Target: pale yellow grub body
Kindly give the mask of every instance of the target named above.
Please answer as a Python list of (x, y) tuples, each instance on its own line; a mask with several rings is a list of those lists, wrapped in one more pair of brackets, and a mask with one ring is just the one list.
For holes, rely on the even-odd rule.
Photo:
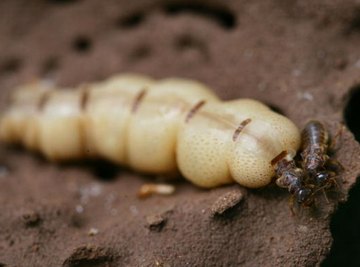
[[(174, 78), (156, 81), (146, 76), (131, 74), (122, 74), (102, 82), (84, 85), (75, 90), (54, 88), (44, 83), (33, 83), (20, 87), (13, 96), (11, 105), (1, 117), (0, 126), (0, 140), (7, 143), (20, 143), (28, 148), (42, 153), (49, 159), (55, 161), (100, 157), (132, 168), (142, 172), (160, 174), (180, 171), (185, 178), (198, 186), (210, 188), (236, 181), (241, 185), (252, 188), (262, 187), (270, 183), (274, 174), (274, 169), (271, 165), (271, 160), (283, 151), (297, 151), (300, 144), (300, 133), (296, 126), (287, 118), (274, 112), (260, 102), (249, 99), (242, 99), (224, 102), (219, 99), (208, 87), (196, 81)], [(239, 129), (240, 124), (247, 120), (249, 122)]]

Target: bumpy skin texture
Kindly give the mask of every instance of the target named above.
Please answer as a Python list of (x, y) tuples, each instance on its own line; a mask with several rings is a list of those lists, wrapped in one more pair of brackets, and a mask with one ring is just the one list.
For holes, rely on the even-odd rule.
[[(272, 111), (266, 106), (254, 100), (242, 99), (225, 102), (221, 101), (204, 85), (195, 81), (175, 78), (155, 81), (148, 77), (132, 74), (123, 74), (100, 83), (79, 86), (78, 90), (57, 90), (46, 83), (34, 83), (22, 87), (13, 95), (12, 104), (2, 117), (0, 124), (0, 137), (3, 142), (24, 144), (27, 148), (41, 152), (50, 160), (59, 161), (90, 157), (100, 157), (129, 166), (136, 170), (149, 173), (170, 173), (179, 169), (185, 178), (198, 186), (210, 188), (236, 181), (243, 186), (255, 188), (267, 185), (274, 175), (274, 169), (269, 162), (282, 151), (296, 151), (300, 144), (300, 134), (298, 129), (289, 119)], [(250, 121), (233, 138), (234, 134), (245, 119)]]

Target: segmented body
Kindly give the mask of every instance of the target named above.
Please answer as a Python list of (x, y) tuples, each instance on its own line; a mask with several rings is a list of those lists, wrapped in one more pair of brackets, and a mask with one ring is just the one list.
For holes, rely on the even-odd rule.
[(289, 119), (272, 111), (266, 106), (256, 100), (244, 99), (224, 102), (219, 99), (206, 86), (195, 81), (174, 78), (157, 81), (145, 76), (124, 74), (102, 82), (80, 86), (77, 90), (57, 90), (45, 84), (39, 83), (25, 85), (14, 94), (12, 104), (2, 117), (0, 123), (0, 137), (2, 141), (10, 143), (21, 143), (30, 149), (42, 152), (48, 158), (55, 161), (69, 160), (79, 158), (100, 157), (129, 166), (137, 170), (150, 173), (167, 173), (179, 170), (185, 178), (202, 187), (213, 187), (235, 181), (244, 186), (256, 188), (267, 185), (275, 174), (275, 170), (271, 163), (272, 159), (283, 151), (297, 151), (300, 144), (300, 134), (298, 129)]
[(331, 180), (334, 175), (336, 174), (330, 171), (326, 168), (328, 164), (329, 157), (327, 153), (328, 151), (329, 135), (323, 124), (316, 120), (312, 120), (307, 123), (302, 132), (302, 152), (301, 154), (303, 162), (303, 166), (304, 170), (308, 173), (308, 183), (313, 184), (314, 187), (320, 188), (325, 185), (332, 183)]
[(324, 166), (329, 157), (328, 157), (327, 153), (328, 145), (328, 138), (329, 140), (328, 134), (323, 124), (318, 121), (312, 120), (307, 123), (302, 132), (302, 152), (303, 164), (305, 169), (309, 174), (313, 174), (319, 171), (324, 169)]

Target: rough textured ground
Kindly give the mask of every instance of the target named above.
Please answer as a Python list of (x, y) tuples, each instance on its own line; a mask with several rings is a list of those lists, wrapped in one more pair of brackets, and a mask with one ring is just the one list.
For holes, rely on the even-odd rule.
[[(334, 134), (340, 122), (344, 122), (360, 140), (360, 82), (360, 5), (358, 1), (290, 1), (280, 0), (234, 1), (161, 1), (33, 0), (5, 0), (0, 2), (0, 104), (3, 109), (6, 105), (6, 97), (14, 86), (37, 77), (51, 79), (61, 85), (75, 85), (82, 82), (100, 80), (116, 73), (127, 71), (149, 74), (157, 78), (173, 76), (193, 78), (208, 84), (224, 99), (251, 97), (263, 101), (289, 117), (301, 128), (309, 118), (320, 118)], [(295, 216), (291, 215), (286, 191), (273, 186), (258, 190), (247, 190), (236, 185), (210, 190), (202, 190), (184, 181), (176, 182), (176, 194), (168, 197), (158, 195), (140, 201), (136, 196), (141, 185), (158, 177), (149, 177), (100, 162), (96, 164), (81, 163), (61, 166), (48, 163), (40, 157), (19, 149), (0, 147), (0, 266), (303, 266), (332, 266), (359, 263), (360, 219), (358, 202), (360, 198), (359, 185), (353, 188), (347, 202), (332, 216), (338, 200), (347, 200), (347, 192), (353, 185), (360, 172), (360, 149), (351, 132), (347, 130), (343, 134), (340, 148), (335, 155), (347, 170), (342, 174), (344, 196), (329, 192), (329, 203), (320, 193), (315, 209), (301, 209)]]

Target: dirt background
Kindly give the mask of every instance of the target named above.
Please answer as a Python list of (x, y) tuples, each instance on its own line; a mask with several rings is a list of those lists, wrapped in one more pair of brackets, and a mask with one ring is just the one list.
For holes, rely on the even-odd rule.
[[(73, 86), (86, 81), (98, 81), (116, 73), (128, 71), (149, 74), (156, 78), (174, 76), (198, 79), (211, 87), (224, 99), (250, 97), (263, 101), (276, 110), (288, 116), (301, 128), (309, 118), (321, 119), (334, 134), (342, 121), (350, 128), (342, 134), (341, 144), (336, 156), (345, 168), (340, 186), (343, 193), (328, 191), (329, 202), (320, 194), (314, 209), (300, 209), (295, 216), (290, 214), (287, 191), (273, 186), (257, 190), (247, 190), (236, 185), (210, 190), (202, 190), (184, 181), (175, 182), (176, 193), (169, 197), (155, 196), (140, 201), (136, 196), (141, 185), (160, 178), (146, 176), (102, 162), (57, 165), (47, 162), (39, 156), (19, 149), (0, 147), (0, 266), (259, 266), (358, 266), (360, 249), (360, 186), (354, 186), (348, 198), (347, 192), (354, 184), (360, 172), (360, 149), (352, 134), (360, 141), (360, 2), (355, 0), (305, 1), (266, 0), (246, 1), (162, 1), (32, 0), (2, 0), (0, 4), (0, 107), (5, 108), (8, 95), (14, 86), (39, 77), (52, 80), (60, 85)], [(343, 202), (334, 214), (338, 201)]]

